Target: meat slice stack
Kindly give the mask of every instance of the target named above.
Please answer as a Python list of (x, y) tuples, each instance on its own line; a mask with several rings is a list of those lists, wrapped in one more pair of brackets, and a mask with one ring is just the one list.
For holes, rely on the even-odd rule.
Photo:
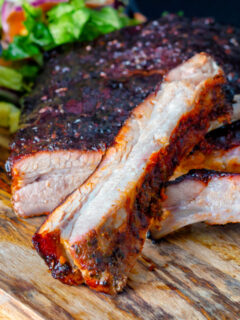
[[(208, 52), (224, 70), (227, 80), (226, 90), (229, 94), (229, 102), (234, 96), (234, 101), (239, 105), (240, 84), (239, 80), (240, 70), (240, 32), (237, 28), (220, 25), (211, 19), (191, 19), (171, 15), (142, 25), (128, 28), (106, 35), (93, 42), (85, 44), (76, 44), (53, 51), (49, 55), (42, 74), (39, 78), (32, 92), (25, 98), (21, 120), (21, 128), (17, 133), (11, 146), (11, 156), (7, 166), (12, 175), (13, 182), (12, 186), (13, 202), (16, 213), (20, 216), (25, 217), (49, 213), (92, 174), (101, 161), (106, 151), (113, 143), (116, 136), (133, 109), (145, 100), (147, 96), (152, 93), (168, 71), (200, 52)], [(222, 109), (219, 115), (224, 120)], [(226, 107), (225, 114), (229, 112)]]
[[(240, 121), (237, 121), (221, 127), (208, 133), (205, 137), (181, 163), (175, 171), (171, 181), (164, 186), (166, 199), (162, 204), (162, 213), (157, 216), (151, 227), (151, 238), (158, 239), (187, 225), (199, 222), (205, 222), (209, 224), (223, 224), (240, 222), (240, 136)], [(235, 114), (238, 119), (238, 112), (235, 108)]]
[[(162, 213), (157, 216), (151, 227), (151, 238), (158, 239), (187, 225), (199, 222), (205, 222), (209, 224), (223, 224), (240, 222), (240, 136), (240, 121), (237, 121), (221, 127), (208, 133), (205, 137), (181, 163), (175, 171), (171, 181), (165, 185), (165, 200), (162, 204)], [(235, 109), (237, 116), (238, 118), (238, 113)]]
[(135, 262), (142, 249), (148, 229), (152, 221), (160, 211), (161, 205), (161, 189), (183, 157), (199, 142), (207, 131), (211, 121), (217, 117), (226, 104), (225, 95), (223, 89), (224, 82), (223, 71), (210, 56), (203, 53), (195, 56), (169, 72), (155, 93), (150, 94), (141, 104), (134, 109), (116, 137), (113, 144), (107, 151), (101, 163), (90, 178), (49, 215), (46, 221), (35, 235), (33, 240), (35, 246), (52, 271), (53, 276), (66, 283), (80, 283), (84, 281), (87, 285), (96, 290), (113, 294), (122, 290), (126, 283), (128, 274)]

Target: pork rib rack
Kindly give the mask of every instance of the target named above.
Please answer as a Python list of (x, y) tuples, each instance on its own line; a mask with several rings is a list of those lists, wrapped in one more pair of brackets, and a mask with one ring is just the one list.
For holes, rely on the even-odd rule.
[(158, 239), (187, 225), (199, 222), (205, 222), (209, 224), (218, 224), (235, 223), (240, 222), (240, 173), (228, 173), (203, 170), (192, 170), (187, 174), (178, 178), (174, 181), (171, 181), (166, 184), (166, 198), (162, 205), (162, 214), (157, 217), (151, 228), (151, 238)]
[(101, 163), (94, 173), (86, 182), (67, 198), (65, 202), (53, 211), (33, 238), (34, 245), (52, 271), (53, 276), (67, 283), (77, 283), (84, 281), (90, 288), (112, 294), (122, 290), (126, 283), (128, 274), (142, 249), (149, 226), (155, 215), (160, 212), (161, 192), (162, 184), (166, 182), (179, 162), (205, 134), (211, 121), (226, 104), (222, 88), (224, 81), (223, 72), (211, 57), (203, 53), (195, 56), (176, 68), (170, 71), (162, 84), (156, 92), (149, 95), (140, 105), (135, 108), (115, 139), (114, 143), (107, 151)]
[(239, 80), (240, 68), (240, 31), (236, 28), (220, 25), (211, 19), (197, 19), (191, 20), (185, 17), (169, 16), (146, 24), (121, 30), (104, 36), (93, 42), (85, 45), (79, 44), (61, 48), (49, 54), (48, 61), (32, 92), (25, 98), (21, 120), (21, 128), (17, 133), (11, 147), (12, 152), (7, 167), (11, 171), (13, 180), (12, 189), (14, 207), (17, 214), (24, 217), (46, 213), (52, 211), (69, 194), (88, 178), (100, 162), (108, 147), (112, 145), (116, 136), (133, 108), (142, 103), (147, 96), (156, 90), (156, 85), (160, 83), (167, 72), (195, 54), (204, 51), (210, 54), (224, 70), (228, 81), (227, 90), (233, 97), (240, 93), (240, 84)]

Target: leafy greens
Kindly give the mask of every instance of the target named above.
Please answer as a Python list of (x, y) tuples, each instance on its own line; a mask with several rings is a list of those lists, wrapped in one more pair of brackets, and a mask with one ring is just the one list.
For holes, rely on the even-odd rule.
[[(15, 36), (13, 40), (6, 49), (2, 50), (1, 57), (5, 60), (12, 61), (12, 68), (8, 67), (0, 66), (0, 101), (0, 121), (0, 126), (8, 127), (11, 133), (17, 131), (20, 113), (20, 110), (11, 103), (18, 102), (18, 97), (12, 90), (23, 93), (31, 89), (31, 85), (34, 81), (39, 71), (43, 66), (43, 56), (44, 52), (62, 44), (77, 41), (87, 41), (92, 40), (103, 34), (108, 33), (126, 26), (137, 24), (136, 20), (130, 18), (124, 14), (121, 8), (117, 10), (112, 7), (104, 7), (100, 10), (96, 10), (86, 7), (84, 0), (72, 0), (69, 2), (64, 2), (60, 3), (45, 13), (39, 8), (33, 6), (26, 2), (22, 6), (25, 16), (24, 25), (27, 31), (22, 35)], [(4, 0), (0, 0), (0, 7), (3, 1)]]
[(2, 53), (2, 57), (6, 60), (14, 61), (29, 58), (33, 59), (40, 67), (43, 63), (43, 52), (62, 44), (77, 41), (81, 41), (92, 40), (102, 34), (108, 33), (126, 26), (136, 24), (136, 20), (128, 18), (121, 10), (117, 10), (111, 7), (104, 7), (99, 10), (90, 9), (86, 7), (84, 0), (72, 0), (69, 2), (60, 3), (44, 14), (40, 8), (34, 7), (27, 3), (22, 4), (25, 15), (24, 25), (28, 34), (21, 36), (15, 36), (13, 41)]

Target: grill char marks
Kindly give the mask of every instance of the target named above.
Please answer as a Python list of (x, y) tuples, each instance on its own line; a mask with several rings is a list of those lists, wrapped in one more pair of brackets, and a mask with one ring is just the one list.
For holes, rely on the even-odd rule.
[[(126, 283), (127, 276), (142, 249), (149, 225), (160, 209), (161, 188), (171, 175), (179, 162), (205, 134), (210, 123), (226, 103), (222, 88), (224, 80), (222, 71), (211, 58), (204, 54), (199, 54), (194, 57), (169, 73), (157, 93), (150, 95), (142, 104), (135, 108), (115, 139), (113, 146), (108, 149), (101, 163), (92, 176), (57, 208), (53, 212), (35, 235), (33, 240), (37, 248), (41, 248), (41, 243), (46, 241), (48, 234), (60, 231), (60, 243), (65, 248), (64, 255), (68, 257), (70, 263), (81, 270), (84, 282), (94, 289), (112, 294), (122, 290)], [(47, 253), (42, 250), (40, 253), (44, 258)]]
[(79, 284), (83, 282), (82, 274), (81, 274), (80, 270), (76, 270), (68, 261), (64, 253), (64, 250), (60, 242), (60, 236), (59, 232), (54, 232), (46, 235), (43, 239), (37, 235), (34, 238), (33, 243), (37, 251), (41, 256), (44, 251), (44, 255), (43, 257), (50, 270), (53, 277), (60, 280), (64, 283), (71, 285), (75, 285)]
[(162, 204), (162, 214), (155, 220), (151, 229), (151, 235), (153, 239), (158, 239), (187, 225), (199, 222), (205, 222), (211, 224), (223, 224), (240, 222), (240, 174), (202, 170), (192, 170), (187, 174), (178, 178), (174, 181), (169, 182), (165, 185), (166, 191), (166, 199)]

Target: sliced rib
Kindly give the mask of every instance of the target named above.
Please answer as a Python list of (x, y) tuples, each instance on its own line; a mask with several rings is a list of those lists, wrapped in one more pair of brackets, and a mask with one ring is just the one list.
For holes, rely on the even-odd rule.
[(79, 283), (79, 273), (81, 272), (84, 282), (93, 289), (113, 294), (123, 289), (126, 283), (127, 276), (142, 249), (148, 228), (154, 216), (160, 209), (161, 186), (171, 175), (179, 162), (204, 135), (214, 114), (217, 115), (217, 108), (223, 108), (225, 102), (223, 96), (222, 85), (224, 81), (222, 70), (216, 64), (213, 59), (205, 54), (198, 54), (169, 73), (156, 93), (151, 95), (135, 109), (120, 131), (116, 138), (113, 146), (109, 148), (103, 160), (92, 176), (49, 216), (46, 221), (35, 235), (33, 239), (34, 245), (51, 269), (54, 277), (58, 277), (62, 281), (68, 283), (68, 277), (71, 277), (71, 284), (75, 271), (77, 275), (76, 283)]
[(187, 174), (173, 181), (167, 183), (166, 188), (166, 199), (162, 204), (162, 214), (155, 220), (151, 229), (151, 238), (158, 239), (187, 225), (199, 222), (205, 222), (209, 224), (223, 224), (240, 222), (240, 174), (218, 172), (214, 171), (200, 170), (193, 170)]

